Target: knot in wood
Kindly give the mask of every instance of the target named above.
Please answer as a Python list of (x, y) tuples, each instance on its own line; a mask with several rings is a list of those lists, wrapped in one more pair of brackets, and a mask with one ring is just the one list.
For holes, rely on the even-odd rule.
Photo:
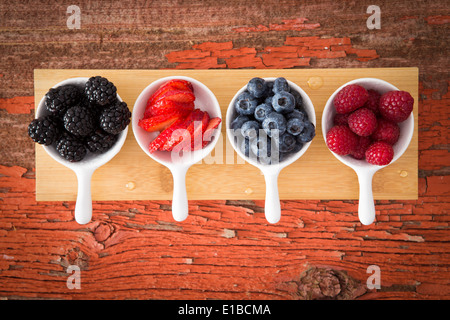
[(104, 223), (100, 223), (96, 228), (94, 231), (94, 236), (97, 242), (103, 242), (107, 240), (112, 234), (114, 232), (114, 228), (109, 224)]
[(334, 270), (330, 268), (323, 268), (313, 267), (304, 272), (298, 283), (298, 293), (301, 298), (308, 300), (340, 300), (353, 299), (365, 293), (366, 291), (359, 281), (356, 280), (347, 275), (346, 272)]

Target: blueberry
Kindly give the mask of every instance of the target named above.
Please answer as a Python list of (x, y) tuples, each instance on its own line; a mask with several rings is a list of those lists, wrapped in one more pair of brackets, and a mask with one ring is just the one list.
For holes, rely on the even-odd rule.
[(298, 135), (296, 136), (297, 144), (300, 145), (300, 144), (303, 145), (304, 143), (301, 139), (300, 135)]
[(279, 163), (280, 159), (280, 154), (276, 146), (276, 143), (273, 143), (274, 140), (264, 134), (262, 134), (256, 139), (250, 141), (250, 149), (253, 154), (256, 155), (259, 163), (268, 165), (271, 164), (275, 164)]
[(287, 132), (295, 136), (299, 135), (303, 130), (305, 126), (305, 123), (301, 120), (297, 118), (292, 118), (287, 121)]
[(315, 127), (310, 121), (306, 121), (305, 124), (303, 131), (298, 135), (298, 139), (302, 142), (305, 143), (309, 142), (314, 138), (315, 134)]
[(255, 119), (261, 122), (264, 120), (269, 113), (274, 111), (274, 110), (271, 105), (263, 104), (261, 104), (256, 107), (254, 115)]
[(273, 89), (272, 89), (274, 93), (285, 92), (290, 92), (290, 87), (286, 79), (282, 77), (278, 77), (280, 78), (276, 78), (273, 85)]
[(282, 113), (289, 113), (293, 111), (295, 107), (295, 99), (293, 95), (288, 92), (279, 92), (274, 95), (272, 99), (272, 105), (275, 110), (276, 111)]
[(296, 138), (292, 135), (286, 132), (287, 133), (282, 134), (277, 141), (278, 141), (278, 149), (281, 153), (285, 153), (293, 151), (297, 143), (297, 142)]
[(244, 138), (240, 143), (240, 149), (243, 154), (248, 157), (250, 156), (250, 139), (246, 138)]
[(266, 133), (269, 137), (272, 137), (277, 134), (280, 136), (281, 135), (286, 131), (286, 120), (284, 116), (283, 115), (276, 112), (270, 112), (263, 121), (262, 123), (262, 127)]
[(258, 103), (247, 91), (242, 92), (237, 98), (235, 102), (235, 109), (239, 115), (252, 115), (254, 112)]
[(295, 108), (298, 109), (302, 108), (303, 104), (303, 101), (302, 97), (298, 91), (293, 90), (292, 89), (290, 93), (294, 96), (295, 100)]
[(243, 124), (244, 123), (250, 120), (248, 116), (243, 115), (239, 115), (232, 121), (231, 125), (231, 129), (236, 130), (241, 128)]
[(260, 135), (259, 137), (250, 141), (250, 149), (255, 155), (259, 157), (262, 156), (266, 156), (270, 157), (271, 153), (271, 139), (265, 135)]
[(255, 77), (250, 80), (247, 85), (247, 89), (250, 94), (255, 98), (259, 98), (263, 97), (266, 93), (267, 87), (265, 80), (261, 78)]
[(248, 138), (252, 139), (257, 137), (259, 133), (260, 125), (257, 121), (251, 120), (242, 124), (241, 131), (242, 129), (242, 135), (246, 138)]
[(267, 90), (267, 94), (269, 95), (273, 95), (274, 94), (273, 91), (274, 81), (266, 81)]
[(299, 141), (298, 136), (296, 138), (297, 141), (295, 146), (292, 151), (292, 153), (296, 153), (300, 151), (303, 147), (303, 143)]
[(306, 120), (306, 117), (304, 112), (297, 110), (293, 110), (293, 111), (285, 115), (286, 119), (289, 120), (293, 118), (296, 118), (302, 121), (302, 122)]

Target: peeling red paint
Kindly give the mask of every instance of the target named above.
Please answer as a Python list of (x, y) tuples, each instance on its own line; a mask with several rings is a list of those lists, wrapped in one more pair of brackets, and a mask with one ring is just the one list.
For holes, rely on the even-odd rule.
[[(191, 49), (180, 51), (172, 52), (166, 55), (169, 62), (178, 64), (174, 68), (181, 69), (191, 69), (200, 68), (204, 69), (223, 68), (247, 68), (251, 67), (256, 68), (292, 68), (296, 67), (309, 66), (311, 59), (319, 59), (352, 58), (359, 61), (369, 61), (380, 57), (375, 50), (354, 48), (351, 43), (351, 39), (347, 37), (343, 38), (322, 38), (314, 36), (312, 37), (286, 37), (285, 44), (278, 47), (272, 46), (259, 50), (255, 48), (244, 47), (240, 48), (233, 48), (231, 41), (220, 43), (207, 42), (195, 45)], [(353, 58), (351, 55), (357, 55)]]
[(425, 19), (426, 22), (431, 25), (440, 25), (450, 23), (450, 16), (438, 15), (436, 16), (430, 16), (426, 18)]
[(34, 108), (34, 96), (17, 96), (12, 98), (0, 99), (0, 109), (5, 109), (8, 113), (13, 114), (29, 114)]
[(285, 31), (292, 30), (296, 31), (307, 30), (315, 29), (320, 27), (320, 23), (304, 23), (309, 20), (305, 18), (299, 18), (295, 19), (291, 19), (283, 20), (281, 24), (276, 24), (270, 23), (268, 27), (263, 25), (259, 25), (255, 27), (244, 27), (234, 28), (233, 31), (238, 32), (257, 32), (280, 31)]

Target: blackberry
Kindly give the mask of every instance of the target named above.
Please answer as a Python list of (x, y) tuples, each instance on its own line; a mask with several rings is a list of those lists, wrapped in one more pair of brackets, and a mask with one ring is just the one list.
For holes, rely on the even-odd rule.
[(44, 116), (33, 120), (28, 127), (28, 134), (34, 142), (48, 146), (55, 142), (58, 138), (60, 134), (61, 130), (59, 120), (53, 116)]
[(68, 108), (72, 107), (77, 103), (81, 96), (81, 92), (79, 88), (73, 85), (64, 85), (56, 88), (52, 88), (46, 93), (45, 98), (45, 105), (48, 111), (56, 115), (62, 116)]
[(103, 153), (110, 149), (115, 143), (117, 140), (118, 135), (109, 134), (100, 129), (97, 129), (94, 133), (88, 136), (85, 141), (86, 141), (86, 146), (88, 150), (94, 153)]
[(95, 123), (93, 115), (91, 111), (85, 107), (81, 106), (82, 105), (78, 105), (68, 109), (63, 118), (64, 124), (65, 129), (72, 134), (78, 136), (85, 136), (93, 132), (95, 128)]
[(105, 106), (116, 102), (117, 98), (117, 89), (113, 83), (106, 78), (99, 76), (89, 78), (85, 85), (85, 93), (90, 102), (96, 103), (100, 106)]
[(102, 110), (100, 117), (100, 127), (106, 132), (112, 134), (118, 134), (125, 129), (130, 122), (131, 114), (125, 102), (118, 102), (113, 105)]
[(61, 156), (65, 159), (71, 162), (77, 162), (83, 160), (87, 153), (87, 150), (85, 146), (82, 141), (78, 140), (75, 136), (66, 133), (57, 141), (56, 149)]

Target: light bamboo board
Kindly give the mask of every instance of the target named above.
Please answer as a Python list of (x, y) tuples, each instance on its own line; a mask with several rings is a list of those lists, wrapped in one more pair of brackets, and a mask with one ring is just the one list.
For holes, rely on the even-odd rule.
[[(115, 83), (119, 94), (131, 110), (140, 92), (154, 80), (167, 76), (189, 76), (202, 82), (214, 92), (220, 104), (224, 123), (228, 105), (237, 90), (243, 86), (253, 77), (275, 77), (282, 76), (298, 84), (310, 96), (315, 108), (317, 121), (316, 136), (306, 153), (297, 161), (281, 171), (278, 182), (280, 199), (358, 199), (358, 180), (354, 171), (338, 161), (326, 147), (321, 131), (321, 118), (324, 106), (330, 95), (343, 84), (356, 78), (371, 77), (386, 80), (399, 88), (410, 92), (415, 100), (414, 108), (415, 126), (413, 138), (408, 149), (398, 161), (376, 173), (373, 180), (374, 199), (405, 200), (418, 199), (418, 68), (379, 68), (374, 69), (351, 69), (227, 70), (60, 70), (38, 69), (34, 71), (35, 94), (35, 107), (51, 86), (68, 78), (101, 75)], [(120, 153), (108, 163), (94, 172), (92, 180), (92, 200), (170, 200), (172, 196), (172, 179), (170, 171), (147, 156), (139, 147), (129, 126), (128, 136)], [(258, 169), (240, 159), (229, 144), (223, 124), (221, 138), (211, 156), (190, 168), (186, 178), (187, 191), (189, 200), (226, 199), (265, 199), (265, 180)], [(75, 174), (49, 157), (41, 145), (36, 145), (36, 201), (76, 201), (77, 183)]]

